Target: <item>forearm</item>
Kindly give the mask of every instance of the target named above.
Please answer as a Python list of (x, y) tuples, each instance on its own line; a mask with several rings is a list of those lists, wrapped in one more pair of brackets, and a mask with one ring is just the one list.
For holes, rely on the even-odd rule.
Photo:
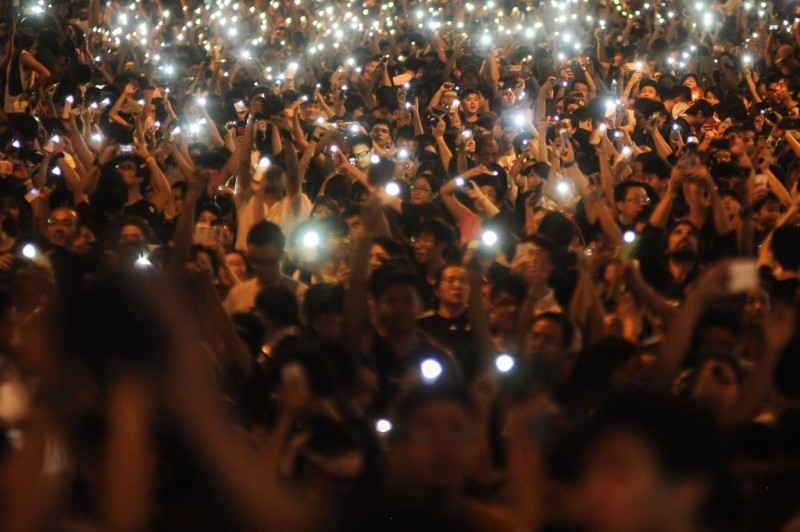
[(654, 227), (660, 229), (664, 229), (667, 227), (673, 204), (676, 196), (674, 191), (668, 190), (664, 196), (652, 212), (649, 220), (649, 224)]

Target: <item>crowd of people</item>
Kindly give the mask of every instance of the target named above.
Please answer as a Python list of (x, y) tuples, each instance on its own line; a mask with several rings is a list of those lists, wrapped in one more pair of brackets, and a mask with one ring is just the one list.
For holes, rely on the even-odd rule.
[(0, 527), (5, 530), (610, 530), (615, 531), (800, 530), (800, 338), (797, 294), (800, 278), (800, 4), (792, 0), (466, 2), (282, 0), (243, 2), (40, 0), (0, 23), (2, 109), (0, 125)]

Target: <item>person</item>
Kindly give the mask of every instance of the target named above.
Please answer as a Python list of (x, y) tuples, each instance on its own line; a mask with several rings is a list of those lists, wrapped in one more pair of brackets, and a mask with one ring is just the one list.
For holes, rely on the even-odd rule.
[(279, 227), (272, 223), (264, 220), (251, 227), (247, 236), (246, 259), (253, 272), (253, 278), (235, 285), (228, 294), (223, 303), (224, 308), (229, 315), (237, 313), (248, 312), (252, 309), (257, 295), (266, 288), (274, 286), (280, 286), (290, 289), (301, 302), (306, 289), (305, 285), (286, 276), (281, 273), (281, 264), (284, 257), (285, 238)]

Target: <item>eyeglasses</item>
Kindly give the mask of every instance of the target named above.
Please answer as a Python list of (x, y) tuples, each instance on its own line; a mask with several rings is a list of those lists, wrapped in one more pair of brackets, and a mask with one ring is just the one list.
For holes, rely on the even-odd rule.
[(51, 217), (47, 219), (47, 225), (61, 226), (70, 228), (75, 227), (77, 221), (70, 219), (59, 219)]
[(415, 186), (411, 185), (413, 186), (410, 186), (411, 191), (424, 192), (431, 192), (432, 190), (433, 189), (429, 188)]
[(649, 204), (651, 200), (648, 196), (634, 196), (636, 197), (626, 198), (625, 202), (632, 203), (644, 204), (645, 205)]
[(369, 150), (365, 150), (367, 151), (355, 152), (354, 151), (353, 156), (356, 158), (363, 158), (369, 155)]

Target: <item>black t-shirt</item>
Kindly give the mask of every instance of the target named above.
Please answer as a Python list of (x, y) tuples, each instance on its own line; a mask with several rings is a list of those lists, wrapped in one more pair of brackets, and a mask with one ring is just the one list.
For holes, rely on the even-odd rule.
[(135, 216), (143, 219), (148, 222), (151, 228), (157, 227), (160, 219), (160, 215), (156, 207), (151, 203), (144, 199), (141, 199), (135, 203), (125, 207), (123, 211), (126, 216)]

